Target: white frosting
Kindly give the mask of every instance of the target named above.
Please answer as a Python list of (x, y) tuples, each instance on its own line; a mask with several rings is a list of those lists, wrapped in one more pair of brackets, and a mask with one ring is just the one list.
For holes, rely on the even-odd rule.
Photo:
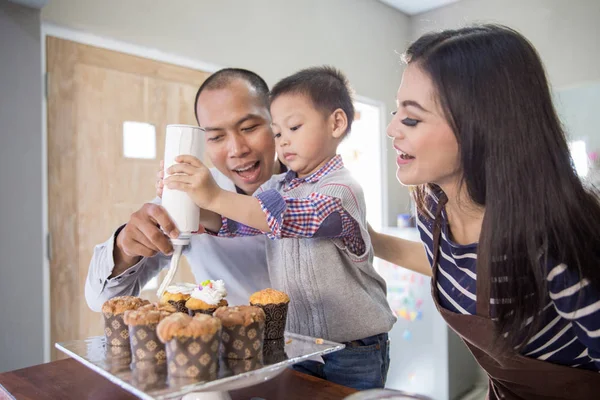
[(197, 284), (185, 283), (178, 283), (171, 285), (166, 288), (166, 292), (172, 293), (191, 294), (196, 287), (197, 289)]
[(191, 292), (191, 297), (202, 301), (208, 304), (213, 305), (218, 305), (223, 298), (227, 296), (227, 291), (224, 284), (223, 280), (215, 280), (217, 281), (210, 280), (208, 284), (196, 286), (192, 293)]

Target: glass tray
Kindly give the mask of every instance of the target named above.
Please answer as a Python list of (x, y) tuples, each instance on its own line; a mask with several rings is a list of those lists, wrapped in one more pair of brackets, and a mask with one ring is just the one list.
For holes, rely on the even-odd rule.
[(201, 380), (168, 379), (166, 363), (160, 365), (142, 362), (132, 363), (130, 348), (107, 346), (104, 336), (91, 337), (87, 339), (56, 343), (55, 347), (112, 382), (142, 399), (157, 400), (177, 398), (189, 393), (205, 391), (217, 392), (233, 390), (263, 382), (276, 376), (289, 366), (312, 357), (327, 354), (343, 349), (345, 345), (323, 339), (322, 343), (315, 338), (286, 332), (284, 339), (266, 341), (262, 359), (258, 358), (246, 360), (232, 360), (220, 359), (218, 373), (214, 376), (206, 376)]

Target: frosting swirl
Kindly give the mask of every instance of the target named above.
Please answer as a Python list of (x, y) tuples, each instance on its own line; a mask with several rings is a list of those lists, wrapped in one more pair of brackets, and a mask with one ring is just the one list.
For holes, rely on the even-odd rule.
[(197, 286), (197, 285), (190, 283), (177, 283), (167, 287), (165, 291), (171, 293), (191, 294), (193, 291)]
[(227, 296), (227, 291), (224, 284), (223, 280), (206, 280), (196, 287), (194, 289), (191, 294), (191, 297), (202, 301), (208, 304), (213, 305), (218, 305), (223, 298)]

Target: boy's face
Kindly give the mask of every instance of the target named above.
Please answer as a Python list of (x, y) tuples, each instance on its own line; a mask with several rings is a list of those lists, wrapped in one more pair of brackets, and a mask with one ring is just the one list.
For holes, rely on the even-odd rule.
[(314, 107), (313, 103), (307, 96), (299, 94), (285, 94), (276, 98), (271, 105), (272, 127), (279, 158), (293, 171), (297, 173), (299, 177), (305, 177), (315, 172), (325, 164), (329, 159), (335, 155), (339, 139), (334, 135), (335, 123), (332, 116), (328, 117)]

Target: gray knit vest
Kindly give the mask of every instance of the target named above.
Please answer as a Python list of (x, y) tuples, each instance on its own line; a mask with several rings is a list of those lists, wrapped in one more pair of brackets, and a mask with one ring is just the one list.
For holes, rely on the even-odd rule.
[(267, 240), (266, 246), (269, 274), (273, 288), (286, 292), (290, 297), (290, 302), (286, 329), (292, 332), (339, 342), (345, 342), (364, 338), (389, 331), (396, 320), (386, 299), (386, 283), (373, 267), (373, 250), (367, 228), (365, 199), (361, 187), (351, 176), (346, 168), (331, 172), (314, 183), (306, 182), (291, 190), (283, 192), (285, 174), (275, 176), (260, 188), (264, 190), (275, 189), (286, 197), (303, 198), (314, 192), (341, 199), (343, 207), (359, 224), (366, 249), (365, 254), (355, 255), (349, 252), (341, 239), (314, 238)]

